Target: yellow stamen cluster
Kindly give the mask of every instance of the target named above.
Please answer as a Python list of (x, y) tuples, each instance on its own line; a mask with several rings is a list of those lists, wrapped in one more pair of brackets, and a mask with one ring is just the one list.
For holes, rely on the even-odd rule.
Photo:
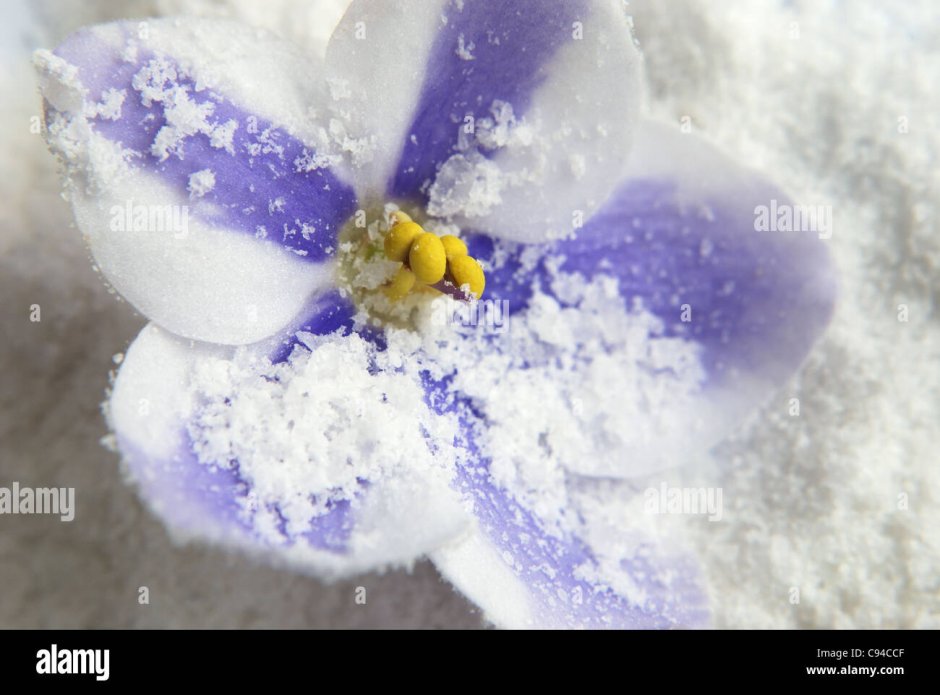
[(482, 295), (485, 284), (484, 272), (478, 261), (468, 255), (468, 250), (464, 242), (452, 235), (438, 236), (425, 230), (405, 213), (397, 211), (391, 215), (393, 225), (386, 235), (384, 241), (385, 254), (388, 259), (403, 264), (384, 290), (390, 299), (402, 299), (417, 285), (435, 285), (445, 280), (457, 288), (468, 287), (470, 294), (479, 299)]

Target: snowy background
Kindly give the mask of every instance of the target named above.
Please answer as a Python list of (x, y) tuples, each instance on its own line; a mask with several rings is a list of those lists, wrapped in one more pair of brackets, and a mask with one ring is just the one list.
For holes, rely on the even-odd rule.
[[(690, 517), (682, 531), (702, 557), (717, 627), (940, 627), (940, 471), (935, 454), (940, 428), (940, 333), (935, 306), (940, 294), (940, 237), (937, 220), (940, 191), (940, 8), (931, 0), (891, 4), (869, 1), (648, 0), (631, 2), (636, 34), (646, 58), (650, 112), (698, 133), (781, 183), (801, 203), (832, 206), (835, 232), (830, 241), (843, 289), (833, 324), (801, 372), (715, 453), (724, 468), (724, 519), (716, 524)], [(90, 2), (46, 0), (28, 11), (18, 2), (0, 2), (0, 191), (0, 485), (75, 486), (78, 512), (72, 524), (41, 516), (0, 516), (0, 627), (477, 627), (480, 614), (441, 580), (429, 564), (328, 585), (202, 546), (176, 547), (121, 479), (117, 457), (99, 445), (106, 432), (100, 410), (114, 353), (123, 352), (145, 321), (108, 292), (93, 268), (60, 191), (54, 160), (30, 125), (42, 113), (28, 58), (34, 47), (51, 47), (78, 26), (117, 18), (188, 14), (235, 17), (321, 51), (344, 6), (343, 0)], [(800, 398), (801, 416), (788, 415), (789, 399)], [(150, 605), (137, 604), (141, 585), (150, 588)], [(354, 602), (357, 586), (367, 587), (366, 606)], [(42, 322), (28, 321), (32, 304), (41, 305)], [(901, 304), (908, 310), (908, 322), (897, 320)]]

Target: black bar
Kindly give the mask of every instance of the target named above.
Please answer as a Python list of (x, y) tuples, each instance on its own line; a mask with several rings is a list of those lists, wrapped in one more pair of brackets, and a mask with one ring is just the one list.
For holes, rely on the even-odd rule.
[[(936, 675), (936, 633), (928, 631), (787, 631), (631, 632), (596, 633), (576, 632), (414, 632), (408, 633), (333, 631), (0, 631), (0, 677), (5, 693), (12, 686), (119, 688), (137, 684), (174, 686), (206, 683), (214, 688), (285, 682), (309, 683), (317, 691), (337, 677), (385, 676), (389, 683), (400, 681), (420, 683), (424, 676), (448, 675), (492, 685), (518, 679), (529, 684), (563, 674), (597, 685), (609, 679), (632, 691), (645, 682), (677, 686), (756, 685), (760, 684), (842, 686), (872, 685), (880, 689), (932, 682)], [(58, 668), (85, 668), (86, 674), (38, 673), (51, 670), (53, 644)], [(85, 650), (108, 650), (106, 681), (104, 677), (104, 652), (93, 653)]]

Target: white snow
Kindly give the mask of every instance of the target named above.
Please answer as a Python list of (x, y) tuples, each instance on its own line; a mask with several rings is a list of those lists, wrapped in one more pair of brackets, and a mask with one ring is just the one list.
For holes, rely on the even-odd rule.
[(189, 178), (188, 188), (191, 198), (199, 198), (203, 196), (214, 188), (216, 181), (214, 172), (210, 169), (205, 169), (192, 173)]
[(473, 41), (467, 42), (463, 34), (458, 35), (458, 46), (455, 51), (456, 55), (465, 61), (471, 61), (475, 59), (472, 53), (475, 47)]
[(158, 57), (151, 60), (139, 70), (132, 80), (132, 86), (147, 107), (156, 102), (163, 104), (163, 117), (166, 123), (158, 132), (151, 147), (152, 154), (163, 161), (172, 154), (182, 158), (181, 149), (185, 139), (197, 134), (209, 136), (212, 147), (223, 149), (234, 155), (233, 138), (238, 125), (237, 121), (231, 119), (222, 124), (212, 118), (214, 111), (214, 104), (203, 97), (197, 102), (189, 87), (178, 84), (181, 77), (173, 64), (166, 57)]
[(458, 214), (470, 219), (486, 216), (502, 202), (501, 193), (504, 184), (501, 170), (496, 164), (479, 153), (473, 152), (468, 155), (462, 154), (454, 154), (442, 165), (429, 191), (428, 213), (434, 216), (450, 218)]
[[(193, 395), (203, 404), (197, 417), (188, 426), (199, 456), (205, 464), (225, 467), (238, 460), (239, 473), (251, 485), (250, 512), (261, 516), (273, 514), (276, 505), (291, 537), (306, 530), (312, 517), (325, 513), (328, 502), (353, 501), (365, 491), (359, 481), (368, 480), (370, 487), (378, 487), (395, 477), (431, 478), (454, 469), (455, 449), (440, 444), (454, 439), (456, 423), (433, 414), (424, 402), (424, 391), (417, 373), (397, 371), (405, 358), (395, 350), (380, 352), (358, 336), (318, 337), (306, 334), (288, 362), (276, 366), (260, 365), (246, 353), (234, 359), (205, 360), (196, 364), (191, 386)], [(276, 518), (264, 526), (279, 534)]]

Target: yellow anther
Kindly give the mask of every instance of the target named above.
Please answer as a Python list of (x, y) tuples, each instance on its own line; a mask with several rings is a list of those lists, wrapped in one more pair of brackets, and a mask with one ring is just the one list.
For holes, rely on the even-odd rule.
[(443, 278), (446, 268), (447, 261), (444, 246), (440, 239), (434, 234), (426, 232), (418, 236), (411, 245), (408, 258), (409, 265), (419, 281), (425, 284), (434, 284)]
[(415, 275), (412, 271), (403, 266), (398, 271), (385, 290), (386, 295), (393, 300), (401, 299), (409, 293), (415, 284), (416, 280)]
[(466, 255), (463, 255), (450, 259), (448, 264), (450, 273), (454, 280), (454, 284), (459, 287), (469, 286), (470, 292), (478, 299), (482, 296), (485, 285), (485, 276), (482, 267), (476, 259)]
[(458, 238), (452, 235), (446, 235), (441, 237), (441, 241), (444, 247), (447, 260), (449, 261), (456, 257), (467, 255), (468, 251), (466, 244)]
[(394, 225), (385, 236), (384, 243), (385, 255), (389, 260), (399, 262), (404, 262), (408, 257), (411, 246), (415, 239), (424, 232), (420, 225), (411, 221), (406, 221)]
[(404, 264), (384, 287), (384, 293), (391, 300), (401, 300), (413, 291), (445, 292), (459, 299), (467, 299), (466, 294), (458, 292), (453, 287), (465, 287), (478, 298), (482, 295), (485, 285), (484, 273), (479, 263), (467, 255), (468, 250), (465, 243), (452, 234), (439, 237), (435, 234), (427, 232), (406, 213), (398, 210), (387, 214), (391, 226), (384, 238), (384, 255), (387, 260)]

